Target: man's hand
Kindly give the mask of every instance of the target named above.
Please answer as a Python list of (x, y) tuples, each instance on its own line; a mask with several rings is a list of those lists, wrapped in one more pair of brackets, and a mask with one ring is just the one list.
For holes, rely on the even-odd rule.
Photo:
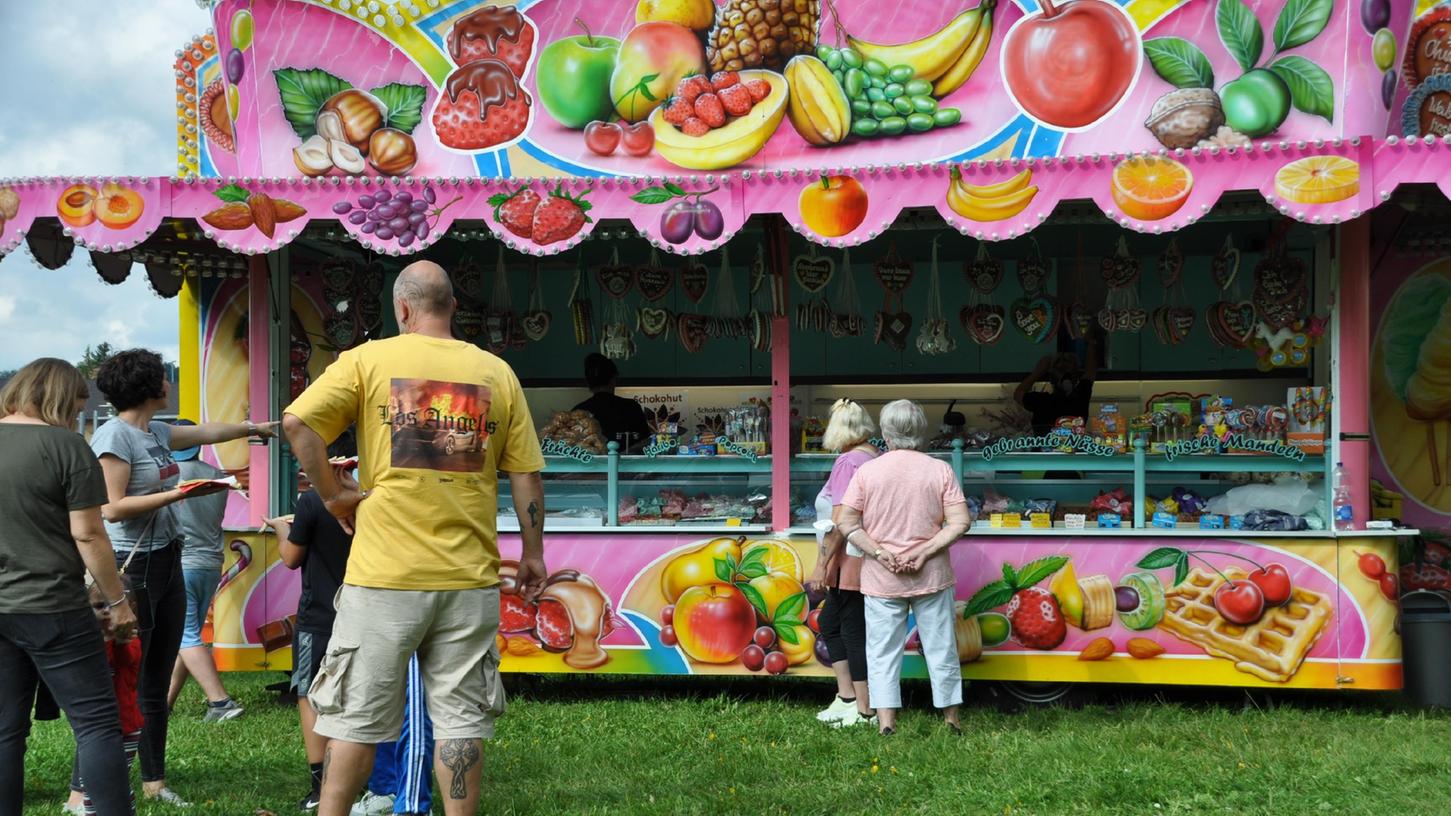
[(919, 543), (908, 550), (902, 557), (902, 572), (919, 572), (927, 561), (936, 555), (938, 551), (930, 540)]
[(544, 587), (548, 572), (542, 555), (538, 556), (521, 556), (516, 575), (516, 580), (521, 594), (526, 602), (533, 603)]
[(262, 440), (267, 440), (279, 437), (279, 431), (280, 421), (272, 421), (260, 423), (249, 423), (249, 436)]
[(325, 507), (348, 535), (355, 535), (355, 518), (357, 506), (367, 497), (366, 493), (359, 491), (355, 485), (351, 487), (342, 487), (333, 497), (323, 499)]

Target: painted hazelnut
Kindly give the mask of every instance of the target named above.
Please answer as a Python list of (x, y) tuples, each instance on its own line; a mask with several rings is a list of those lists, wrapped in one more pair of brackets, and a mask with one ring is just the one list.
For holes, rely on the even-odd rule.
[(1219, 95), (1211, 88), (1185, 88), (1175, 90), (1163, 96), (1155, 102), (1145, 125), (1164, 146), (1171, 149), (1189, 149), (1216, 133), (1220, 126), (1226, 122)]
[(305, 176), (314, 177), (326, 174), (334, 166), (329, 154), (327, 141), (323, 136), (315, 134), (293, 150), (293, 157), (295, 165)]
[(336, 93), (323, 104), (318, 116), (328, 112), (337, 113), (342, 127), (342, 137), (362, 153), (367, 153), (370, 136), (384, 124), (387, 114), (387, 107), (373, 95), (357, 89), (348, 89)]
[(407, 174), (417, 163), (417, 150), (414, 140), (403, 131), (392, 128), (381, 128), (372, 133), (367, 149), (368, 161), (379, 173), (395, 176)]

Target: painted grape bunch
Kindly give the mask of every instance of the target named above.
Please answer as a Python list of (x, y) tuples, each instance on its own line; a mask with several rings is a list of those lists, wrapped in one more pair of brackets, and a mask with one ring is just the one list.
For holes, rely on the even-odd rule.
[(429, 237), (443, 211), (461, 199), (457, 197), (442, 206), (438, 205), (436, 191), (431, 187), (425, 187), (417, 197), (409, 190), (393, 191), (385, 189), (363, 194), (354, 202), (343, 200), (333, 204), (333, 212), (344, 217), (364, 234), (372, 235), (381, 240), (396, 240), (400, 247), (409, 247), (416, 241), (421, 243)]

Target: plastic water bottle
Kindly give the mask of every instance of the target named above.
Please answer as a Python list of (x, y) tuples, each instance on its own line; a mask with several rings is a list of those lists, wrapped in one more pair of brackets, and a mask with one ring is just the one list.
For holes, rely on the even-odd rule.
[(1332, 496), (1333, 523), (1335, 530), (1351, 530), (1354, 526), (1354, 512), (1349, 487), (1347, 483), (1343, 463), (1337, 462), (1332, 475), (1333, 498)]

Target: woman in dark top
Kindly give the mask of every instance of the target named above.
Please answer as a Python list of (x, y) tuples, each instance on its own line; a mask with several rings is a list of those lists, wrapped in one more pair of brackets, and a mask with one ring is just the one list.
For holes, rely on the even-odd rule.
[(0, 713), (0, 813), (19, 814), (23, 805), (25, 745), (37, 680), (43, 680), (66, 713), (74, 733), (81, 775), (99, 814), (133, 813), (118, 710), (100, 626), (87, 598), (83, 574), (89, 569), (110, 612), (116, 639), (133, 638), (137, 621), (125, 598), (101, 515), (107, 496), (100, 465), (82, 437), (71, 429), (88, 396), (87, 382), (70, 363), (45, 357), (22, 368), (0, 392), (0, 529)]
[(224, 488), (205, 487), (185, 492), (178, 487), (179, 469), (171, 451), (249, 437), (274, 438), (276, 423), (204, 423), (193, 426), (173, 426), (153, 419), (166, 406), (169, 387), (160, 355), (146, 349), (131, 349), (114, 355), (97, 370), (97, 385), (118, 414), (94, 432), (90, 443), (104, 474), (107, 497), (102, 512), (115, 554), (114, 566), (123, 566), (136, 602), (143, 656), (138, 688), (139, 705), (145, 719), (139, 753), (144, 796), (178, 807), (188, 804), (166, 785), (165, 750), (169, 715), (167, 696), (184, 629), (187, 602), (180, 561), (181, 526), (174, 505), (181, 501), (204, 496)]
[[(1098, 345), (1096, 335), (1091, 332), (1087, 338), (1087, 367), (1080, 365), (1077, 353), (1065, 350), (1057, 354), (1044, 356), (1033, 371), (1017, 386), (1013, 399), (1032, 414), (1033, 434), (1041, 436), (1050, 432), (1059, 418), (1068, 417), (1087, 418), (1097, 373)], [(1034, 390), (1036, 384), (1048, 382), (1049, 390)]]
[(593, 396), (575, 406), (575, 410), (587, 410), (600, 424), (604, 440), (618, 442), (621, 453), (642, 447), (651, 433), (642, 408), (637, 401), (614, 395), (619, 375), (618, 369), (614, 362), (600, 354), (594, 352), (585, 359), (585, 380)]

